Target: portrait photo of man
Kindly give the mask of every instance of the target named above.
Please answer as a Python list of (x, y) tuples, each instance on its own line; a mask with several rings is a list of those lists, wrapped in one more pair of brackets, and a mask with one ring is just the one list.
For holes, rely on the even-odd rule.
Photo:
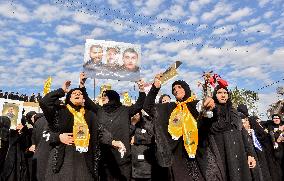
[(108, 47), (106, 51), (106, 59), (107, 65), (114, 66), (119, 64), (118, 60), (118, 56), (120, 52), (120, 49), (116, 47)]
[(84, 126), (79, 126), (79, 131), (77, 133), (77, 138), (80, 139), (84, 139), (85, 137)]
[(103, 53), (103, 49), (101, 45), (91, 45), (89, 53), (90, 60), (85, 64), (90, 64), (101, 65), (102, 63)]
[(128, 71), (133, 71), (131, 72), (137, 71), (139, 70), (138, 63), (138, 54), (133, 48), (130, 48), (126, 49), (123, 53), (122, 60), (123, 58), (123, 69), (124, 69)]
[(14, 111), (14, 107), (13, 106), (9, 106), (11, 107), (8, 107), (8, 110), (6, 115), (9, 119), (10, 117), (10, 120), (13, 120), (15, 117), (16, 116)]
[(19, 105), (12, 103), (6, 102), (5, 101), (3, 105), (2, 114), (3, 116), (7, 116), (10, 120), (11, 122), (11, 127), (15, 127), (17, 125), (18, 115), (19, 109)]

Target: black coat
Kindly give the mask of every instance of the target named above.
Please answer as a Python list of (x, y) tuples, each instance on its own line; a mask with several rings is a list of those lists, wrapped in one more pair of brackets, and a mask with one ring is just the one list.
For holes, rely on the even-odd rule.
[[(117, 178), (130, 179), (131, 164), (130, 139), (131, 134), (130, 127), (130, 118), (141, 110), (143, 106), (144, 100), (146, 96), (145, 92), (140, 92), (137, 102), (133, 105), (128, 107), (123, 105), (119, 106), (111, 112), (108, 112), (101, 107), (92, 102), (90, 99), (86, 99), (85, 106), (91, 109), (92, 111), (97, 113), (97, 116), (100, 127), (100, 134), (101, 160), (100, 164), (104, 179), (112, 179)], [(112, 146), (112, 140), (121, 141), (125, 145), (126, 151), (122, 159), (119, 151)]]
[(252, 180), (257, 181), (262, 181), (271, 180), (270, 174), (268, 169), (266, 166), (267, 163), (262, 163), (264, 162), (263, 157), (262, 151), (260, 151), (256, 148), (254, 146), (252, 136), (248, 134), (247, 130), (244, 128), (243, 127), (242, 132), (243, 137), (246, 153), (247, 151), (247, 155), (253, 156), (256, 161), (256, 165), (254, 168), (250, 168), (250, 169)]
[[(52, 169), (54, 173), (59, 173), (61, 168), (64, 161), (65, 150), (67, 146), (59, 141), (59, 134), (64, 133), (73, 133), (73, 128), (74, 120), (73, 116), (66, 107), (65, 105), (58, 105), (59, 99), (65, 95), (63, 89), (59, 89), (49, 93), (43, 97), (39, 103), (41, 108), (48, 123), (49, 131), (50, 135), (49, 139), (50, 143), (55, 150), (56, 151), (52, 152), (53, 156), (51, 156)], [(85, 109), (85, 119), (89, 129), (90, 137), (90, 141), (89, 145), (88, 152), (84, 153), (85, 161), (90, 173), (96, 178), (98, 174), (98, 163), (99, 155), (100, 151), (98, 147), (98, 125), (95, 119), (95, 114), (89, 110)], [(89, 98), (86, 92), (82, 91), (85, 99)]]
[(262, 147), (262, 151), (257, 150), (256, 152), (260, 165), (265, 180), (279, 181), (282, 180), (282, 173), (281, 168), (274, 154), (274, 152), (273, 143), (269, 133), (267, 133), (263, 127), (256, 121), (257, 117), (250, 117), (249, 119), (251, 128), (255, 130), (255, 134), (260, 143)]
[(38, 118), (34, 124), (33, 126), (32, 139), (32, 144), (36, 146), (37, 147), (39, 143), (42, 138), (42, 135), (44, 130), (47, 125), (47, 121), (45, 117), (44, 118), (44, 114), (39, 113), (38, 115), (37, 113)]
[[(278, 143), (277, 140), (281, 133), (280, 129), (279, 131), (279, 126), (283, 124), (284, 123), (280, 123), (280, 125), (277, 125), (272, 122), (274, 121), (268, 121), (267, 125), (269, 134), (271, 140), (274, 146), (276, 142), (278, 146), (278, 147), (274, 149), (274, 155), (278, 165), (280, 165), (281, 169), (279, 169), (281, 170), (275, 173), (279, 173), (282, 172), (282, 178), (283, 180), (284, 166), (284, 143), (282, 142)], [(277, 175), (280, 176), (280, 174)]]
[(1, 116), (0, 119), (0, 176), (3, 170), (5, 160), (9, 145), (9, 135), (10, 123), (10, 119), (7, 117)]
[(47, 121), (43, 114), (37, 114), (38, 118), (34, 125), (33, 131), (32, 140), (33, 145), (35, 145), (35, 152), (33, 158), (32, 165), (33, 163), (33, 170), (32, 168), (33, 174), (33, 179), (39, 181), (44, 180), (44, 176), (46, 172), (49, 154), (51, 149), (52, 149), (52, 146), (48, 145), (50, 144), (48, 136), (51, 133), (46, 132), (49, 130)]
[(21, 134), (19, 134), (17, 130), (10, 130), (9, 144), (9, 148), (7, 154), (4, 164), (4, 168), (2, 173), (1, 175), (1, 179), (7, 181), (26, 181), (30, 179), (30, 173), (28, 161), (28, 157), (30, 156), (27, 151), (27, 150), (31, 145), (31, 130), (29, 130), (26, 126), (21, 130)]
[[(203, 180), (202, 176), (199, 169), (195, 159), (189, 159), (186, 151), (183, 144), (183, 139), (182, 137), (177, 140), (173, 140), (171, 136), (168, 132), (168, 121), (172, 112), (176, 107), (176, 103), (172, 102), (163, 104), (155, 104), (155, 100), (158, 93), (159, 89), (153, 86), (152, 87), (147, 96), (143, 107), (144, 111), (150, 116), (153, 121), (154, 127), (155, 138), (156, 146), (155, 154), (157, 162), (160, 167), (156, 172), (160, 172), (156, 174), (158, 174), (162, 180)], [(194, 101), (187, 103), (187, 106), (194, 118), (198, 118), (199, 113), (196, 109), (196, 105), (199, 101)]]
[[(102, 155), (103, 158), (107, 158), (102, 161), (111, 160), (109, 158), (113, 157), (116, 164), (121, 165), (125, 164), (126, 162), (130, 162), (130, 139), (131, 135), (130, 131), (130, 118), (141, 110), (143, 106), (144, 100), (146, 96), (145, 93), (140, 92), (139, 97), (137, 101), (134, 105), (128, 107), (126, 106), (121, 106), (117, 108), (114, 112), (109, 113), (102, 109), (98, 110), (98, 115), (99, 123), (107, 130), (102, 133), (101, 141), (104, 152), (105, 151)], [(123, 158), (121, 158), (120, 153), (114, 148), (111, 145), (112, 140), (122, 141), (126, 148), (126, 152)]]
[(243, 139), (243, 134), (246, 134), (242, 130), (242, 123), (237, 111), (231, 107), (228, 111), (229, 117), (228, 122), (220, 122), (216, 110), (218, 109), (215, 109), (213, 118), (209, 119), (203, 119), (199, 124), (199, 141), (197, 159), (202, 171), (203, 175), (206, 180), (238, 180), (242, 181), (245, 180), (247, 181), (252, 180), (247, 160), (248, 156), (249, 155), (253, 156), (252, 146), (248, 146), (247, 141)]
[(152, 167), (155, 161), (154, 150), (154, 131), (152, 121), (150, 117), (146, 115), (142, 115), (139, 122), (135, 124), (135, 129), (133, 137), (134, 137), (134, 142), (132, 146), (131, 144), (132, 162), (132, 178), (152, 178)]

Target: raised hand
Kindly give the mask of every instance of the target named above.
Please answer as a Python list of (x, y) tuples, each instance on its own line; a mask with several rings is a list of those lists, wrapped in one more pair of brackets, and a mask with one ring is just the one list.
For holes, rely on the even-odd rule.
[(80, 88), (81, 88), (85, 87), (85, 83), (87, 79), (86, 74), (83, 72), (81, 72), (80, 75)]
[(208, 98), (205, 98), (203, 105), (206, 110), (213, 110), (215, 106), (215, 102), (214, 101), (211, 97), (206, 97)]
[(155, 76), (154, 81), (154, 85), (156, 88), (160, 88), (161, 86), (161, 82), (162, 74), (161, 73), (156, 75)]
[(70, 92), (69, 91), (69, 88), (71, 84), (71, 81), (68, 80), (67, 82), (66, 80), (62, 86), (63, 91), (66, 93)]
[(140, 92), (144, 92), (145, 90), (145, 83), (141, 78), (140, 80), (136, 82), (138, 86)]

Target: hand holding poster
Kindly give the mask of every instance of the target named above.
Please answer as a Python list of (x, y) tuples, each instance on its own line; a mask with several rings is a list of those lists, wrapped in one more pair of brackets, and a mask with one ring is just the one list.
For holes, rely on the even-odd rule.
[(127, 43), (99, 40), (87, 39), (85, 44), (84, 65), (83, 64), (84, 71), (88, 77), (103, 79), (109, 79), (131, 81), (135, 81), (140, 79), (140, 74), (141, 46)]

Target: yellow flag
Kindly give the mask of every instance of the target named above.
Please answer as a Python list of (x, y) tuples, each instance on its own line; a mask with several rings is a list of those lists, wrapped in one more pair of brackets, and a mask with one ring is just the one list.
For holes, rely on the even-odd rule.
[(103, 105), (102, 100), (102, 96), (103, 92), (107, 90), (111, 90), (112, 87), (111, 84), (103, 84), (100, 88), (100, 94), (98, 95), (96, 99), (99, 105), (102, 106)]
[(45, 95), (50, 92), (51, 82), (52, 84), (52, 78), (49, 76), (47, 80), (45, 82), (44, 86), (43, 95)]
[(111, 90), (111, 84), (105, 84), (101, 86), (100, 89), (100, 96), (103, 92), (103, 91), (107, 90)]
[(132, 103), (131, 98), (128, 92), (124, 92), (123, 95), (123, 105), (130, 106)]

